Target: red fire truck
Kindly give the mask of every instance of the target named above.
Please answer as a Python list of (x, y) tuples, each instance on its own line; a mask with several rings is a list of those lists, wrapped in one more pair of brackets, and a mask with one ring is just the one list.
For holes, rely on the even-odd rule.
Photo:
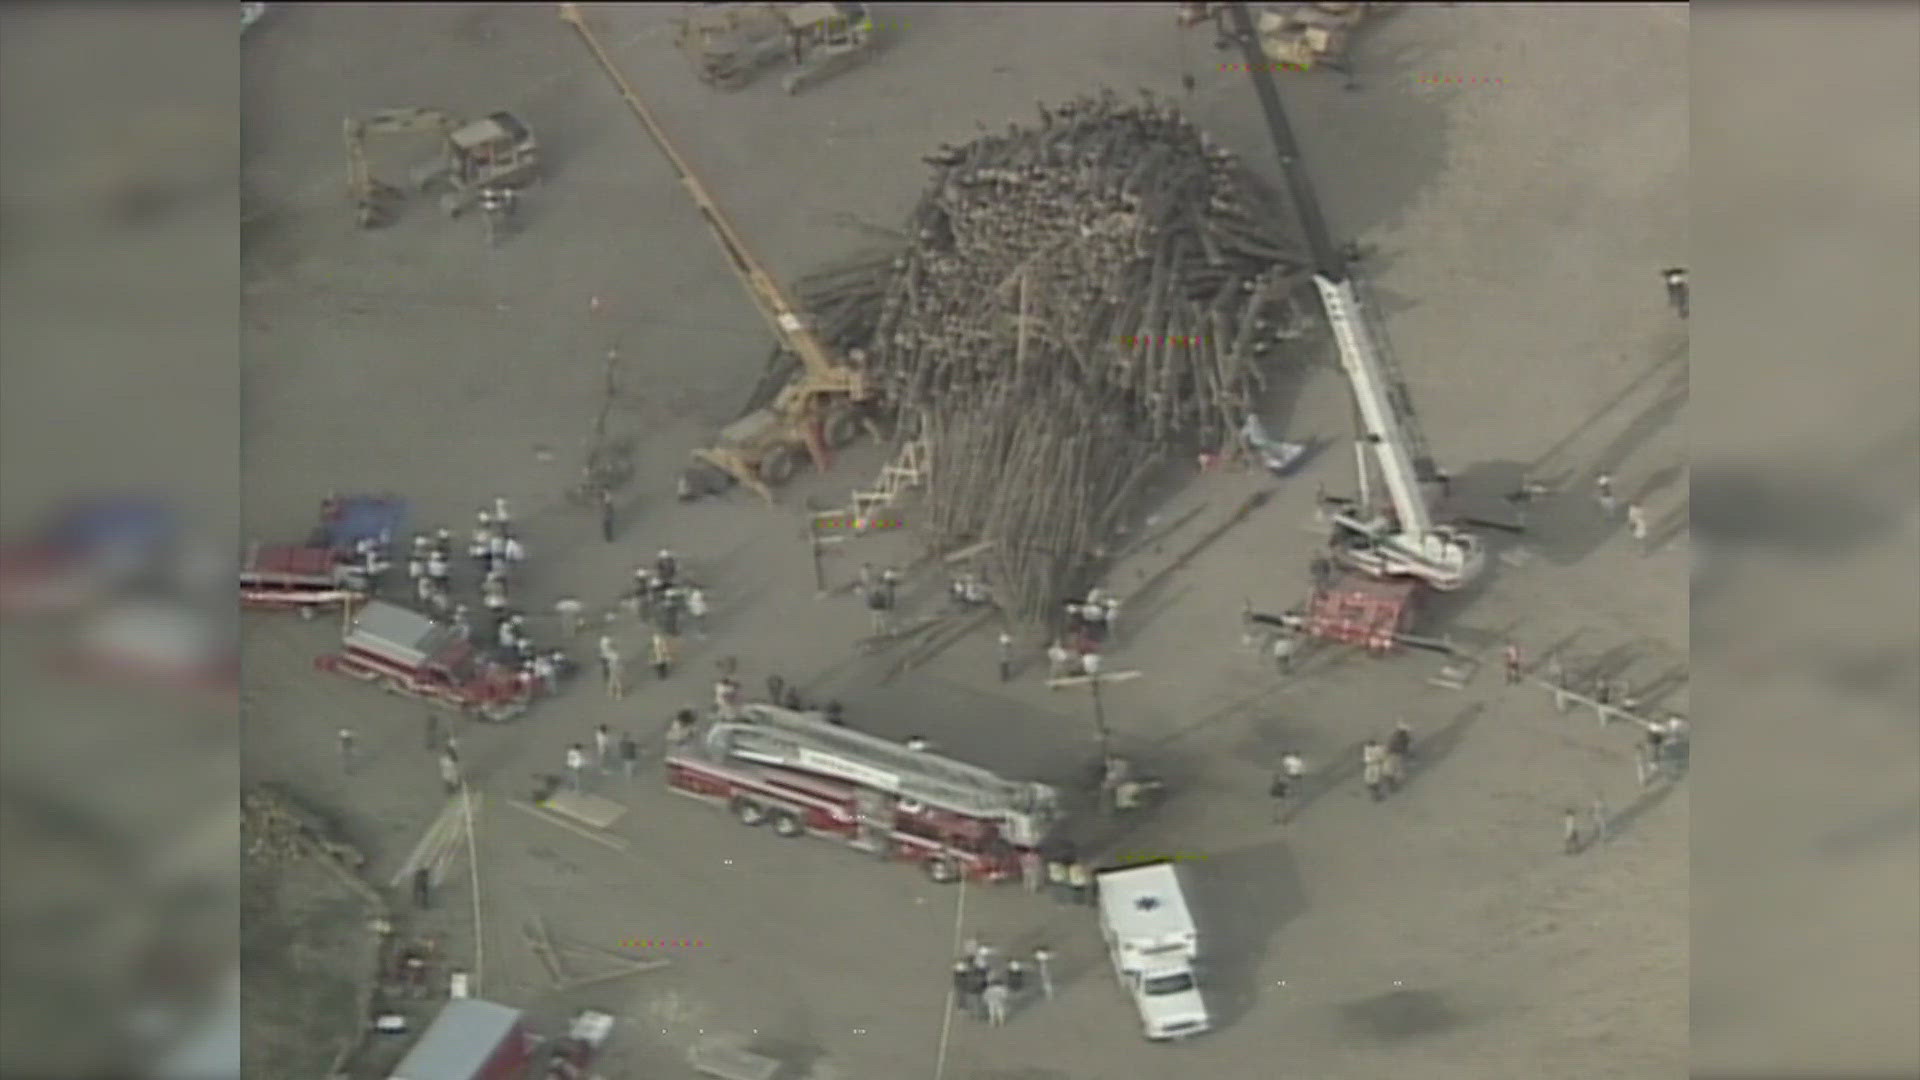
[(716, 721), (666, 757), (668, 783), (674, 791), (725, 805), (746, 826), (768, 824), (779, 837), (811, 835), (838, 840), (886, 859), (914, 860), (937, 882), (950, 882), (964, 874), (972, 880), (997, 881), (1018, 875), (1022, 853), (1038, 849), (1059, 817), (1059, 792), (1048, 785), (1003, 779), (985, 769), (826, 722), (821, 715), (757, 703), (744, 706), (739, 722)]
[(517, 672), (489, 661), (453, 630), (425, 616), (391, 603), (377, 600), (366, 603), (354, 613), (343, 636), (342, 650), (316, 658), (316, 668), (379, 684), (385, 690), (452, 707), (492, 722), (507, 722), (525, 713), (531, 701), (531, 687)]

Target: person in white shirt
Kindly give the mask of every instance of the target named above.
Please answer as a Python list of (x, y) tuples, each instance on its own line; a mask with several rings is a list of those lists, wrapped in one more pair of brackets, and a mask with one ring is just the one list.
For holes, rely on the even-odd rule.
[(569, 747), (566, 753), (565, 761), (571, 788), (577, 793), (583, 789), (583, 773), (586, 763), (586, 754), (581, 746), (574, 744)]

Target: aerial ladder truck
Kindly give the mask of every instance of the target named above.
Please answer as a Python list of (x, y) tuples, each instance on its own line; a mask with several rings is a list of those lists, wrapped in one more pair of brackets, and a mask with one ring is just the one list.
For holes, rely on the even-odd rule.
[(751, 411), (723, 429), (715, 446), (693, 451), (695, 460), (722, 472), (773, 503), (773, 489), (796, 473), (803, 456), (810, 457), (817, 468), (826, 469), (829, 451), (850, 443), (866, 427), (865, 407), (874, 399), (858, 371), (840, 362), (816, 336), (769, 273), (751, 254), (735, 229), (588, 26), (579, 4), (561, 3), (560, 18), (572, 25), (682, 183), (782, 350), (799, 359), (800, 371), (767, 405)]
[[(1349, 258), (1333, 245), (1318, 203), (1299, 160), (1299, 152), (1245, 4), (1231, 3), (1224, 5), (1232, 40), (1241, 48), (1314, 262), (1314, 283), (1336, 344), (1340, 365), (1351, 387), (1358, 424), (1356, 451), (1359, 490), (1357, 499), (1326, 499), (1321, 512), (1333, 529), (1330, 555), (1339, 565), (1376, 579), (1411, 579), (1440, 592), (1459, 591), (1485, 570), (1486, 554), (1482, 539), (1465, 529), (1434, 521), (1422, 480), (1439, 480), (1406, 399), (1405, 387), (1358, 293)], [(1379, 474), (1389, 506), (1379, 507), (1372, 497), (1371, 476)]]
[(833, 839), (883, 858), (917, 861), (934, 881), (945, 882), (961, 877), (999, 881), (1019, 874), (1021, 854), (1034, 851), (1047, 841), (1059, 817), (1059, 791), (1045, 784), (1005, 779), (984, 768), (827, 722), (820, 714), (754, 702), (743, 706), (736, 718), (714, 720), (700, 737), (688, 740), (665, 757), (668, 784), (675, 792), (722, 804), (745, 826), (768, 824), (782, 838), (809, 835)]

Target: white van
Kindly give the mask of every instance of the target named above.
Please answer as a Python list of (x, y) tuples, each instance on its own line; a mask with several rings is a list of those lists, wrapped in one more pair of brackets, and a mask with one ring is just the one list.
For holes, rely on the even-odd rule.
[(1135, 1001), (1147, 1039), (1162, 1040), (1188, 1037), (1210, 1030), (1211, 1022), (1197, 984), (1193, 964), (1198, 955), (1198, 937), (1175, 865), (1164, 861), (1101, 871), (1096, 876), (1102, 933), (1121, 984)]

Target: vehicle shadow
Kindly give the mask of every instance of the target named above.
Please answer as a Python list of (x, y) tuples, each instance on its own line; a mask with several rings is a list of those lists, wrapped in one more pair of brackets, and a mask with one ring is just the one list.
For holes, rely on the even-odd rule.
[(1259, 996), (1259, 970), (1279, 929), (1308, 910), (1297, 866), (1283, 841), (1275, 840), (1186, 864), (1181, 871), (1190, 891), (1190, 903), (1201, 938), (1201, 960), (1197, 973), (1217, 1031), (1227, 1029), (1250, 1014)]

